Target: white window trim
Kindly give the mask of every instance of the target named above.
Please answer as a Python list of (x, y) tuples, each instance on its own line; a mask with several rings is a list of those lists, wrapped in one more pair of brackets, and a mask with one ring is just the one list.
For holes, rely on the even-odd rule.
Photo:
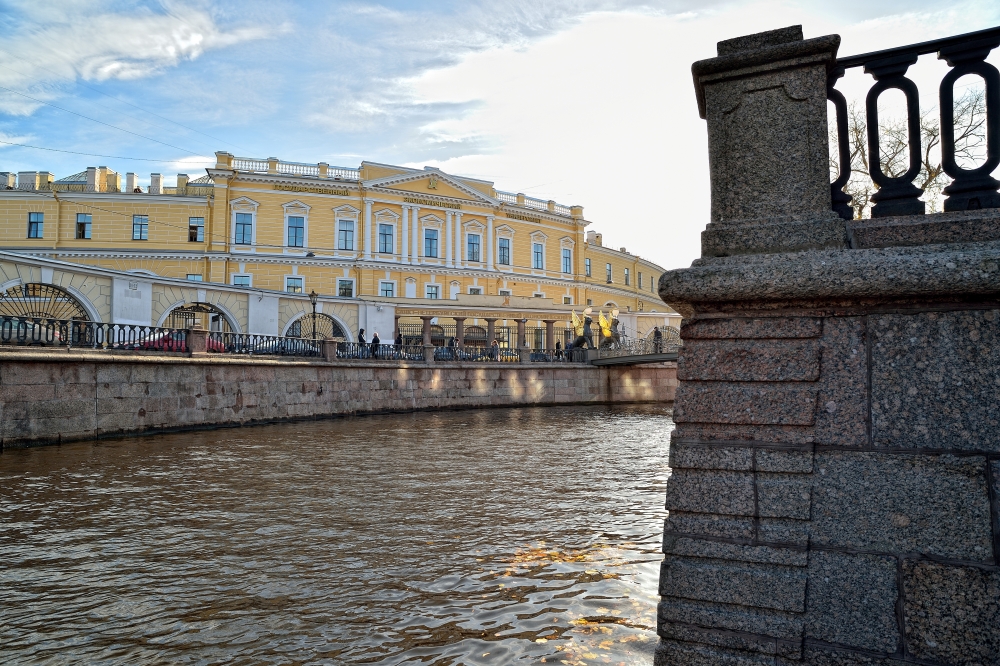
[(564, 295), (563, 298), (563, 304), (566, 305), (573, 305), (573, 297), (570, 295)]
[(284, 293), (297, 293), (295, 292), (288, 292), (288, 280), (291, 278), (298, 279), (302, 281), (302, 289), (301, 294), (306, 294), (308, 293), (304, 276), (297, 274), (289, 274), (284, 276), (283, 289)]
[[(514, 241), (515, 229), (505, 224), (503, 224), (495, 228), (495, 237), (493, 241), (494, 245), (495, 257), (494, 266), (495, 270), (503, 272), (514, 272)], [(510, 264), (502, 264), (499, 262), (500, 252), (500, 239), (506, 239), (510, 241)]]
[[(297, 200), (283, 204), (284, 214), (283, 251), (287, 253), (300, 254), (304, 255), (308, 251), (309, 245), (309, 214), (311, 207)], [(289, 217), (292, 216), (303, 217), (303, 247), (298, 247), (287, 245), (288, 241)]]
[[(484, 287), (482, 286), (471, 285), (467, 287), (467, 295), (485, 295)], [(478, 290), (480, 292), (477, 294), (473, 294), (472, 289)]]
[(386, 297), (382, 295), (382, 284), (393, 284), (393, 298), (397, 298), (400, 296), (398, 290), (398, 285), (397, 280), (388, 280), (382, 279), (378, 281), (378, 293), (379, 297)]
[(253, 287), (253, 275), (248, 273), (231, 273), (230, 276), (230, 286), (235, 286), (235, 277), (249, 277), (249, 287)]
[[(424, 283), (424, 299), (429, 300), (446, 300), (442, 298), (442, 288), (444, 285), (440, 283)], [(427, 295), (428, 287), (437, 287), (438, 295), (437, 299), (432, 299)]]
[[(401, 249), (400, 224), (401, 216), (390, 209), (382, 209), (374, 213), (374, 233), (373, 254), (385, 257), (389, 256), (394, 257), (401, 256), (400, 247)], [(380, 241), (379, 225), (388, 225), (392, 227), (392, 245), (393, 251), (390, 253), (383, 253), (378, 250)]]
[[(335, 223), (335, 230), (334, 247), (335, 257), (337, 252), (344, 253), (352, 257), (356, 256), (358, 252), (359, 226), (358, 220), (344, 217), (337, 217)], [(353, 225), (352, 238), (352, 249), (340, 249), (340, 240), (341, 222), (348, 222)]]
[[(547, 236), (539, 231), (531, 233), (531, 243), (529, 259), (532, 274), (543, 275), (547, 274)], [(539, 243), (542, 247), (542, 268), (536, 268), (534, 262), (534, 245)]]
[[(444, 261), (447, 240), (444, 231), (444, 221), (433, 214), (420, 218), (420, 234), (419, 238), (420, 244), (420, 258), (422, 263), (440, 264)], [(437, 257), (430, 257), (425, 254), (426, 250), (426, 230), (435, 230), (438, 232)]]
[[(407, 298), (418, 298), (417, 293), (417, 280), (414, 278), (406, 278), (404, 284), (404, 293), (402, 297)], [(406, 295), (406, 289), (407, 291), (412, 284), (413, 290), (413, 296)]]
[(511, 289), (499, 289), (498, 291), (498, 295), (503, 296), (512, 296), (513, 294)]
[[(230, 202), (231, 213), (230, 246), (231, 251), (242, 253), (256, 253), (258, 225), (258, 202), (252, 200), (246, 197), (241, 197)], [(251, 241), (251, 245), (236, 244), (236, 213), (247, 213), (251, 214), (251, 222), (252, 226)]]
[(335, 296), (338, 298), (348, 298), (340, 296), (340, 283), (344, 281), (348, 281), (352, 283), (352, 295), (350, 298), (357, 298), (357, 282), (356, 278), (346, 277), (341, 276), (335, 278)]

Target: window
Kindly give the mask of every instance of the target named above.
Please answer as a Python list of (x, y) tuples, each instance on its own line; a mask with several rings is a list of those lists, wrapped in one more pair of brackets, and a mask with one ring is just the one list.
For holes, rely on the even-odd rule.
[(285, 291), (289, 293), (303, 293), (304, 287), (303, 282), (303, 278), (299, 277), (285, 277)]
[(481, 237), (477, 234), (469, 234), (467, 237), (467, 261), (481, 262)]
[(498, 263), (502, 265), (510, 265), (511, 263), (510, 255), (511, 247), (511, 240), (507, 238), (500, 238), (498, 242)]
[(642, 273), (641, 272), (637, 272), (637, 288), (641, 290), (643, 287)]
[(339, 227), (338, 232), (338, 243), (337, 250), (354, 251), (354, 221), (340, 220), (338, 223)]
[(28, 238), (43, 238), (43, 229), (44, 213), (38, 212), (28, 213)]
[(627, 286), (631, 285), (630, 284), (630, 271), (627, 267), (624, 270), (624, 284)]
[(391, 282), (380, 282), (379, 291), (380, 289), (380, 296), (387, 298), (393, 298), (395, 295), (395, 283)]
[(205, 221), (203, 217), (189, 217), (189, 242), (204, 242), (204, 223)]
[(354, 281), (349, 279), (340, 279), (338, 282), (338, 296), (343, 297), (352, 298), (354, 295)]
[(242, 245), (251, 245), (253, 237), (253, 215), (249, 213), (236, 213), (235, 218), (235, 244)]
[(246, 287), (251, 287), (251, 275), (232, 275), (232, 282), (233, 286)]
[(499, 290), (498, 294), (502, 296), (511, 296), (512, 294), (511, 290), (504, 289), (500, 289), (502, 290)]
[(572, 303), (572, 297), (570, 296), (564, 296), (563, 299), (563, 304), (567, 305), (571, 305)]
[(379, 224), (378, 226), (379, 240), (379, 253), (393, 254), (394, 226), (387, 224)]
[(186, 279), (190, 281), (202, 282), (204, 277), (200, 274), (187, 274)]
[(607, 283), (612, 283), (612, 266), (609, 262), (606, 265), (606, 279)]
[(426, 285), (425, 292), (427, 299), (439, 299), (440, 295), (440, 285)]
[[(436, 258), (438, 255), (438, 230), (425, 230), (424, 235), (424, 257), (432, 257)], [(432, 298), (429, 295), (428, 298)]]
[(585, 274), (587, 277), (591, 277), (591, 259), (586, 257), (585, 262)]
[(568, 274), (572, 274), (572, 254), (571, 250), (567, 248), (563, 248), (561, 253), (562, 257), (562, 273)]
[(144, 215), (133, 215), (133, 240), (148, 240), (148, 216)]
[(546, 294), (542, 293), (534, 293), (532, 294), (533, 298), (544, 298)]
[(540, 243), (532, 243), (532, 269), (544, 269), (544, 246)]
[(287, 219), (287, 247), (304, 247), (305, 218), (301, 216), (289, 216)]
[(593, 304), (593, 300), (588, 298), (586, 302), (588, 306), (592, 306)]
[(469, 290), (469, 294), (472, 295), (482, 295), (483, 292), (481, 287), (470, 287)]
[(76, 217), (76, 239), (91, 239), (92, 227), (92, 215), (88, 214), (78, 213)]

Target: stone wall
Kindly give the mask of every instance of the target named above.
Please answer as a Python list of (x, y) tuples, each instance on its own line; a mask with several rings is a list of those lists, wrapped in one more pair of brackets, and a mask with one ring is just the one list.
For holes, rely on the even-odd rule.
[(837, 36), (807, 40), (794, 28), (719, 43), (719, 57), (693, 66), (708, 125), (713, 184), (713, 221), (703, 235), (703, 255), (688, 269), (667, 272), (658, 285), (664, 300), (684, 315), (671, 449), (658, 618), (657, 666), (752, 665), (1000, 665), (1000, 334), (1000, 209), (832, 222), (826, 166), (826, 141), (814, 141), (814, 126), (826, 124), (826, 69), (836, 58)]
[(666, 402), (673, 400), (676, 381), (676, 364), (621, 367), (558, 365), (497, 365), (462, 363), (413, 364), (362, 362), (337, 363), (216, 357), (197, 358), (71, 351), (16, 351), (0, 350), (0, 446), (11, 447), (157, 430), (241, 424), (351, 414), (461, 408), (592, 403)]

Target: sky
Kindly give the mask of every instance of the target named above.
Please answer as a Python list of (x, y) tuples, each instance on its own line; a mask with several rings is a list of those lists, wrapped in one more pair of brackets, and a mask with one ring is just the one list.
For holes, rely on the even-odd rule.
[[(416, 167), (436, 166), (450, 173), (490, 180), (499, 189), (583, 207), (585, 216), (610, 247), (624, 247), (667, 268), (687, 267), (700, 253), (700, 233), (710, 220), (706, 127), (698, 115), (690, 68), (693, 61), (713, 57), (717, 40), (802, 23), (806, 38), (835, 33), (842, 36), (841, 56), (878, 50), (1000, 25), (1000, 1), (790, 1), (654, 0), (454, 0), (283, 2), (268, 0), (161, 2), (0, 0), (0, 171), (44, 170), (59, 178), (99, 165), (137, 174), (145, 184), (156, 171), (171, 185), (178, 172), (198, 178), (220, 149), (242, 156), (356, 167), (363, 160)], [(945, 65), (930, 55), (911, 68), (925, 106), (934, 104)], [(862, 99), (872, 80), (855, 70), (838, 86), (851, 99)], [(989, 60), (1000, 66), (998, 51)]]

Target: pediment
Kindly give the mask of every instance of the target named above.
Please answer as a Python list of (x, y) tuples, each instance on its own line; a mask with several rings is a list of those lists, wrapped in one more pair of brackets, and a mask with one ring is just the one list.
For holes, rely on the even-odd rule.
[(333, 208), (333, 210), (337, 216), (357, 218), (361, 212), (360, 209), (346, 204)]
[(365, 186), (369, 188), (379, 188), (427, 196), (437, 196), (468, 200), (491, 206), (499, 205), (498, 201), (480, 192), (445, 173), (435, 170), (415, 170), (407, 173), (389, 176), (365, 182)]
[(230, 206), (232, 210), (236, 211), (255, 212), (259, 205), (259, 203), (244, 196), (242, 196), (230, 201)]

